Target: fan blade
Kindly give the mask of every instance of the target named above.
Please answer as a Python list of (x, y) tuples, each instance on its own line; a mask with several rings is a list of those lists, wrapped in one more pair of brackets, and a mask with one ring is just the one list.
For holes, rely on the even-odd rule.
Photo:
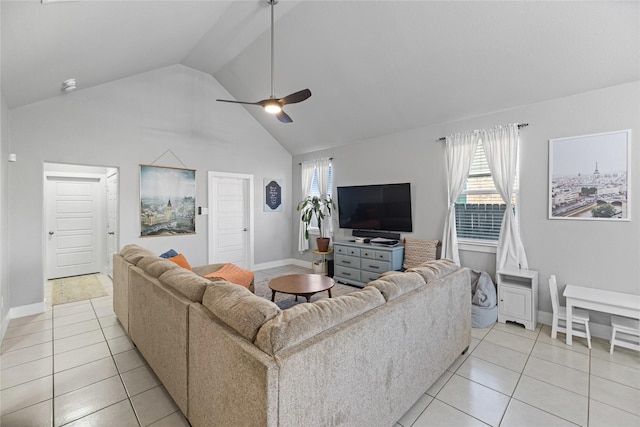
[(311, 92), (308, 88), (303, 90), (299, 91), (289, 95), (279, 100), (282, 104), (283, 105), (297, 103), (303, 101), (307, 99), (311, 96)]
[(276, 113), (276, 118), (277, 116), (278, 120), (284, 123), (291, 123), (293, 122), (291, 118), (283, 111), (278, 112), (280, 113)]
[(216, 101), (222, 102), (233, 103), (242, 104), (257, 105), (261, 105), (261, 102), (249, 102), (239, 101), (229, 100), (217, 99)]

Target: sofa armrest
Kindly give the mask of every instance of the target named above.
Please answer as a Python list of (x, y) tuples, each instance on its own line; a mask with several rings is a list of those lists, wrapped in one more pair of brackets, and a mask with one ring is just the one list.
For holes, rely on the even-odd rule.
[(278, 426), (278, 364), (273, 358), (260, 350), (198, 303), (189, 306), (189, 381), (189, 422), (194, 426), (256, 426), (273, 427)]

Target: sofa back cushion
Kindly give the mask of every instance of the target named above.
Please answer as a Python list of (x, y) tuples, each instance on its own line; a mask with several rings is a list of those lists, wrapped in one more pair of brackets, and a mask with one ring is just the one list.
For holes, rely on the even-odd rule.
[(258, 348), (271, 355), (275, 355), (281, 351), (291, 347), (332, 327), (349, 320), (385, 303), (385, 299), (379, 291), (372, 287), (365, 288), (340, 297), (324, 299), (311, 303), (300, 304), (283, 311), (263, 325), (258, 332), (255, 343)]
[(169, 270), (180, 267), (178, 265), (166, 259), (155, 256), (145, 256), (137, 262), (137, 267), (138, 267), (145, 271), (146, 273), (155, 278), (159, 278), (162, 274)]
[(149, 256), (156, 256), (154, 253), (147, 249), (134, 244), (130, 244), (125, 246), (121, 249), (120, 254), (125, 260), (135, 265), (143, 258)]
[(255, 295), (246, 288), (242, 286), (224, 281), (215, 281), (208, 285), (201, 304), (218, 318), (251, 342), (255, 340), (257, 334), (262, 325), (279, 314), (281, 310), (275, 303)]
[(442, 259), (434, 261), (426, 262), (416, 267), (407, 270), (407, 272), (413, 272), (422, 276), (427, 283), (449, 274), (461, 268), (451, 260), (447, 259)]
[[(158, 277), (161, 282), (183, 295), (193, 302), (201, 302), (207, 285), (211, 283), (210, 281), (190, 271), (176, 265), (176, 268), (169, 269), (163, 273)], [(167, 262), (172, 263), (172, 262), (167, 260)]]
[(376, 280), (368, 284), (367, 287), (373, 287), (379, 290), (387, 301), (391, 301), (408, 292), (425, 285), (425, 281), (420, 274), (413, 272), (398, 272), (394, 271), (392, 272), (384, 273)]

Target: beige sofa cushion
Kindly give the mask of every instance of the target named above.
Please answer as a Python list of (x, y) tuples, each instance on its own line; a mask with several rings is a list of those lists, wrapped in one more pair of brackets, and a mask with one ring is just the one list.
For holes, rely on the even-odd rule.
[(147, 256), (156, 256), (154, 253), (147, 249), (134, 244), (130, 244), (125, 246), (121, 249), (120, 254), (125, 260), (135, 265), (143, 258)]
[(176, 266), (177, 268), (170, 269), (166, 271), (159, 276), (159, 280), (164, 284), (174, 289), (192, 301), (197, 302), (201, 302), (207, 285), (211, 283), (208, 279), (201, 277), (189, 270)]
[(297, 305), (281, 312), (275, 317), (263, 325), (260, 329), (256, 338), (256, 346), (268, 354), (274, 355), (283, 350), (291, 347), (321, 332), (355, 317), (385, 303), (384, 298), (378, 290), (372, 287), (365, 288), (337, 298), (322, 299), (313, 303), (306, 303)]
[(451, 260), (447, 259), (441, 259), (424, 263), (417, 267), (409, 269), (406, 272), (414, 272), (421, 275), (427, 283), (449, 274), (461, 268)]
[(390, 272), (384, 274), (378, 279), (368, 284), (367, 287), (373, 287), (379, 290), (387, 301), (391, 301), (408, 292), (425, 285), (425, 281), (420, 274), (413, 272)]
[(217, 317), (248, 340), (253, 342), (261, 326), (281, 312), (280, 308), (273, 302), (257, 296), (242, 286), (224, 281), (216, 281), (207, 287), (201, 304)]
[(166, 259), (155, 256), (145, 256), (137, 262), (137, 267), (143, 269), (146, 273), (155, 278), (160, 277), (163, 273), (167, 271), (176, 268), (180, 268), (177, 264)]

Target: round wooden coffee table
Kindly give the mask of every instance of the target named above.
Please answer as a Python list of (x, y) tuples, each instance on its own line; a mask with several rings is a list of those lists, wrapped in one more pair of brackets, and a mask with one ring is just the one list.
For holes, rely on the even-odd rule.
[(281, 276), (271, 280), (268, 285), (272, 292), (272, 301), (275, 301), (276, 292), (290, 294), (298, 296), (302, 296), (306, 298), (307, 302), (310, 302), (310, 298), (316, 293), (327, 290), (330, 299), (332, 297), (331, 293), (331, 289), (335, 284), (334, 280), (329, 277), (316, 274), (294, 274), (290, 275)]

